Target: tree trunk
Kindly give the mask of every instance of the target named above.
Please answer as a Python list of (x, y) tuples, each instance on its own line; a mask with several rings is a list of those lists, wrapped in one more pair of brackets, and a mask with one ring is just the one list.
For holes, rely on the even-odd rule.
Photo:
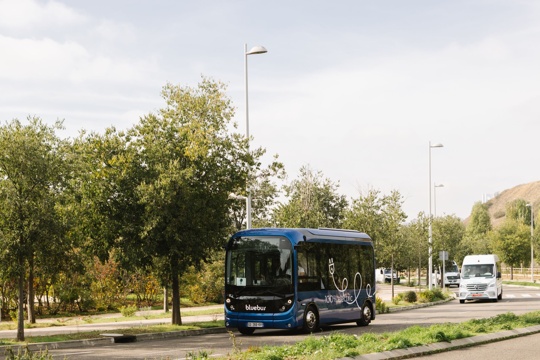
[(18, 307), (17, 330), (17, 341), (21, 342), (25, 340), (24, 331), (24, 311), (23, 307), (24, 303), (24, 272), (25, 274), (24, 267), (24, 261), (22, 255), (19, 255), (19, 267), (18, 272), (19, 270), (18, 289)]
[(417, 271), (418, 287), (420, 287), (421, 283), (421, 258), (419, 258)]
[(33, 260), (32, 256), (29, 260), (29, 271), (28, 280), (27, 301), (28, 321), (32, 324), (36, 324), (35, 311), (35, 303), (34, 305), (35, 294), (33, 286), (34, 276), (33, 269), (34, 271), (33, 264)]
[(163, 289), (164, 296), (163, 305), (164, 312), (169, 312), (168, 299), (168, 289), (166, 285)]
[(178, 269), (176, 265), (177, 264), (173, 264), (172, 269), (173, 274), (172, 275), (172, 325), (182, 325), (181, 317), (180, 312), (180, 301), (179, 280)]
[(513, 280), (513, 267), (511, 264), (510, 275), (510, 280)]
[(391, 295), (392, 301), (394, 298), (394, 277), (393, 279), (394, 271), (394, 257), (392, 253), (391, 260)]

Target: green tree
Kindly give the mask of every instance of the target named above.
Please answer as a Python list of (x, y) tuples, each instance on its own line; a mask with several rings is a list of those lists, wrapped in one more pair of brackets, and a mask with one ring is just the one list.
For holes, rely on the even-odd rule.
[(506, 218), (517, 221), (526, 225), (530, 226), (531, 222), (531, 208), (525, 200), (521, 199), (516, 199), (511, 202), (507, 204), (505, 208)]
[[(57, 199), (64, 191), (69, 174), (65, 154), (65, 144), (56, 136), (55, 131), (63, 128), (60, 121), (52, 126), (45, 125), (40, 119), (30, 117), (26, 126), (17, 120), (5, 123), (0, 129), (0, 198), (1, 261), (4, 265), (3, 274), (17, 278), (18, 306), (17, 341), (24, 341), (24, 329), (23, 306), (24, 298), (28, 299), (28, 315), (31, 322), (35, 322), (34, 307), (34, 276), (36, 267), (40, 266), (45, 267), (58, 260), (59, 254), (69, 248), (69, 244), (65, 244), (65, 228), (62, 217), (58, 209)], [(25, 295), (25, 283), (27, 286)]]
[(417, 281), (419, 285), (421, 282), (421, 270), (425, 264), (427, 269), (428, 257), (428, 219), (422, 211), (416, 219), (403, 226), (403, 240), (406, 245), (404, 253), (405, 259), (403, 263), (406, 268), (417, 268)]
[(493, 241), (493, 246), (495, 251), (500, 257), (502, 262), (511, 267), (511, 279), (513, 279), (513, 268), (523, 263), (530, 263), (530, 227), (516, 220), (507, 218), (503, 225), (491, 233), (490, 236)]
[(469, 220), (466, 226), (462, 249), (464, 254), (487, 254), (492, 253), (492, 245), (487, 236), (492, 227), (491, 221), (487, 205), (479, 202), (477, 202), (473, 207)]
[(324, 178), (322, 172), (315, 172), (308, 166), (303, 166), (300, 170), (299, 178), (284, 187), (286, 196), (288, 203), (278, 205), (273, 214), (273, 223), (279, 227), (299, 227), (314, 228), (321, 227), (338, 228), (342, 227), (344, 212), (347, 206), (346, 196), (338, 194), (339, 184), (334, 183), (329, 178)]
[(259, 151), (248, 153), (246, 139), (238, 134), (230, 134), (229, 127), (234, 111), (229, 99), (225, 96), (223, 84), (204, 78), (197, 88), (166, 85), (162, 94), (168, 105), (156, 114), (145, 115), (128, 134), (129, 146), (136, 150), (139, 167), (143, 170), (143, 181), (136, 187), (136, 196), (143, 207), (142, 230), (139, 243), (125, 242), (121, 248), (137, 247), (152, 257), (154, 265), (168, 282), (172, 283), (172, 324), (181, 324), (179, 282), (181, 277), (191, 265), (197, 266), (211, 255), (213, 250), (223, 244), (228, 234), (230, 221), (229, 212), (232, 200), (228, 196), (245, 183), (248, 171), (256, 167)]
[(465, 227), (461, 219), (453, 215), (446, 215), (448, 216), (434, 218), (432, 223), (433, 229), (433, 254), (438, 256), (439, 251), (447, 251), (449, 255), (449, 260), (454, 260), (459, 263), (460, 263), (464, 255), (462, 249), (462, 242), (465, 232)]

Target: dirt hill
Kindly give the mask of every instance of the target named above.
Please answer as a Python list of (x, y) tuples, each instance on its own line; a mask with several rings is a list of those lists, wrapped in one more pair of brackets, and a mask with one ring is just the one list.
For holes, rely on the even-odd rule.
[(496, 227), (503, 223), (505, 219), (505, 210), (506, 204), (518, 199), (522, 199), (530, 203), (532, 203), (536, 214), (540, 209), (540, 181), (529, 183), (516, 186), (510, 189), (505, 190), (486, 202), (489, 208), (489, 213), (491, 217), (493, 227)]

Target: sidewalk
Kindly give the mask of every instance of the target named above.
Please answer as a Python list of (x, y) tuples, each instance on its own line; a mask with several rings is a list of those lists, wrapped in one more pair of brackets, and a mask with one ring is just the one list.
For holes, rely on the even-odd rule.
[[(172, 323), (170, 318), (135, 320), (128, 320), (128, 318), (124, 321), (118, 321), (106, 323), (93, 323), (84, 321), (82, 316), (80, 322), (81, 323), (74, 325), (45, 327), (39, 328), (24, 328), (25, 336), (45, 336), (57, 334), (66, 334), (93, 331), (119, 330), (139, 326), (147, 326)], [(223, 312), (216, 315), (186, 315), (191, 311), (195, 311), (209, 309), (214, 309), (217, 311), (224, 308), (222, 304), (202, 307), (180, 309), (184, 313), (182, 316), (182, 323), (187, 324), (197, 322), (220, 320), (224, 318)], [(17, 329), (14, 330), (0, 330), (0, 338), (11, 339), (16, 338)], [(115, 314), (97, 315), (91, 318), (123, 318), (119, 312)], [(150, 311), (139, 311), (136, 315), (141, 315), (147, 313), (163, 313), (163, 310), (152, 310)], [(36, 322), (52, 322), (55, 320), (49, 319), (40, 319)], [(63, 320), (59, 319), (60, 323)]]

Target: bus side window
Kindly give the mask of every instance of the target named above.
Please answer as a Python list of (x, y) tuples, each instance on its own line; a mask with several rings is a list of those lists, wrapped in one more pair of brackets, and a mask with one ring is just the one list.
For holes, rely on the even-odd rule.
[(298, 271), (298, 276), (301, 277), (306, 276), (308, 275), (307, 270), (307, 264), (306, 253), (302, 252), (298, 252), (298, 265), (297, 263)]

